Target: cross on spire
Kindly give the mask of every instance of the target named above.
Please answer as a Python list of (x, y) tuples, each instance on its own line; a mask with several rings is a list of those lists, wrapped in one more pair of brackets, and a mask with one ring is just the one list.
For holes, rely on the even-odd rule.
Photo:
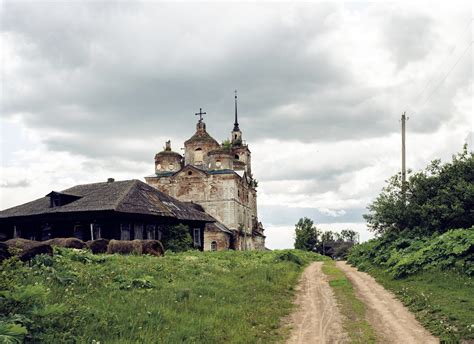
[(202, 122), (202, 115), (206, 114), (206, 112), (202, 112), (202, 108), (201, 107), (199, 113), (195, 113), (195, 115), (199, 115), (200, 116), (199, 121), (200, 122)]

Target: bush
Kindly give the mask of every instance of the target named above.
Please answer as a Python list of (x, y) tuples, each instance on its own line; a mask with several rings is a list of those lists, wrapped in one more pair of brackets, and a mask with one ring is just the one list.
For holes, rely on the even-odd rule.
[(393, 240), (393, 238), (386, 236), (378, 239), (374, 239), (362, 244), (354, 246), (351, 250), (348, 259), (349, 263), (358, 267), (366, 269), (371, 265), (382, 268), (394, 278), (400, 278), (433, 268), (446, 269), (455, 269), (458, 273), (470, 276), (474, 276), (474, 227), (466, 229), (451, 230), (442, 235), (429, 238), (400, 238)]
[(179, 225), (173, 226), (168, 229), (169, 230), (164, 232), (163, 243), (165, 249), (175, 252), (181, 252), (189, 250), (193, 248), (193, 241), (189, 231), (189, 227), (180, 223)]

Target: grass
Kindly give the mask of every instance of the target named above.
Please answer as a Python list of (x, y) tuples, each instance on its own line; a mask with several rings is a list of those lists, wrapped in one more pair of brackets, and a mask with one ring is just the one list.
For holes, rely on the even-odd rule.
[(373, 343), (377, 340), (374, 331), (366, 319), (366, 309), (364, 305), (356, 296), (352, 285), (343, 272), (338, 268), (336, 266), (334, 261), (325, 261), (322, 270), (329, 278), (329, 284), (332, 288), (343, 316), (343, 326), (347, 333), (348, 333), (352, 343)]
[(190, 252), (178, 254), (170, 254), (161, 258), (146, 256), (92, 255), (84, 250), (56, 249), (54, 257), (40, 256), (28, 265), (12, 259), (3, 262), (0, 273), (0, 335), (16, 323), (27, 330), (26, 342), (75, 343), (258, 343), (275, 342), (284, 338), (279, 320), (291, 311), (295, 285), (305, 265), (314, 260), (323, 260), (322, 256), (295, 250), (266, 252)]
[(445, 343), (458, 343), (464, 340), (474, 339), (474, 282), (472, 277), (461, 275), (453, 271), (442, 271), (438, 269), (433, 269), (401, 279), (395, 279), (381, 269), (372, 266), (367, 270), (374, 278), (386, 288), (394, 292), (399, 299), (412, 311), (423, 326)]

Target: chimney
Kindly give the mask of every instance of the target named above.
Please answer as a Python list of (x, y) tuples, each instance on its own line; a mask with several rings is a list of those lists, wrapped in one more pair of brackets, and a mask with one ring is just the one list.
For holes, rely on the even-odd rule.
[(107, 183), (112, 183), (116, 180), (113, 178), (108, 178), (107, 181)]

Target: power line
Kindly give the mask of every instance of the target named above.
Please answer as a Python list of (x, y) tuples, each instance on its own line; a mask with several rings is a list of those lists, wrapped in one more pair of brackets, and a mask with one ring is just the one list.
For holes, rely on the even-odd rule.
[[(451, 50), (449, 54), (444, 57), (444, 58), (437, 67), (436, 70), (440, 70), (440, 67), (444, 65), (446, 61), (450, 58), (453, 53), (455, 52), (458, 45), (464, 38), (465, 34), (474, 21), (474, 18), (471, 18), (465, 27), (457, 37), (455, 40), (456, 44), (454, 46)], [(436, 74), (434, 77), (430, 78), (430, 79), (422, 90), (417, 95), (414, 99), (419, 99), (426, 90), (432, 85), (436, 78)], [(458, 38), (463, 38), (461, 39)]]
[(452, 67), (449, 69), (448, 73), (444, 75), (444, 76), (440, 81), (433, 89), (432, 91), (425, 100), (418, 108), (418, 109), (423, 107), (427, 102), (435, 93), (441, 85), (447, 78), (461, 60), (467, 52), (474, 42), (472, 41), (471, 41), (463, 52)]

